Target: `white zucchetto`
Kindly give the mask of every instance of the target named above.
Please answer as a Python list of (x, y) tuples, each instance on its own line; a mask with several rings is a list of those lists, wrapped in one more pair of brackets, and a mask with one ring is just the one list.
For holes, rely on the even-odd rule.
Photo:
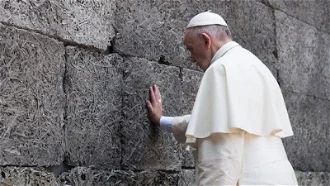
[(216, 25), (228, 26), (224, 19), (219, 15), (215, 13), (209, 12), (202, 12), (193, 17), (188, 24), (186, 28), (196, 27), (199, 26)]

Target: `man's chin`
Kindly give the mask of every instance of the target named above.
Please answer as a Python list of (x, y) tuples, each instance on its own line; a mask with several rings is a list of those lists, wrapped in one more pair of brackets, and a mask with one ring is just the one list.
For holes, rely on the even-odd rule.
[(207, 67), (206, 67), (202, 65), (197, 65), (198, 67), (204, 71), (206, 71)]

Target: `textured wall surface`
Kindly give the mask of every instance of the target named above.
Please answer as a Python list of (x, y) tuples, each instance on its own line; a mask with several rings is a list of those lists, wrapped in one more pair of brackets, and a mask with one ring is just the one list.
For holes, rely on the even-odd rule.
[(37, 0), (39, 1), (31, 0), (18, 1), (10, 0), (2, 0), (0, 3), (0, 20), (13, 25), (45, 34), (68, 42), (72, 42), (104, 49), (109, 45), (111, 45), (110, 40), (115, 36), (115, 32), (112, 26), (113, 22), (113, 15), (115, 8), (115, 0), (86, 1), (66, 0)]
[(0, 170), (1, 174), (0, 179), (0, 185), (5, 186), (45, 186), (43, 185), (52, 186), (56, 186), (57, 182), (56, 177), (52, 174), (41, 168), (33, 168), (25, 167), (27, 168), (9, 167), (1, 167)]
[(170, 66), (162, 65), (144, 59), (136, 58), (130, 58), (125, 61), (124, 71), (123, 104), (124, 104), (123, 108), (124, 118), (122, 126), (121, 133), (123, 136), (123, 146), (122, 161), (125, 168), (132, 170), (156, 169), (167, 170), (179, 170), (181, 167), (181, 162), (179, 157), (180, 149), (171, 135), (164, 131), (154, 127), (148, 122), (146, 108), (144, 103), (148, 98), (148, 89), (152, 84), (157, 84), (163, 93), (162, 95), (164, 108), (171, 115), (180, 112), (179, 104), (175, 104), (180, 101), (181, 82), (179, 76), (180, 71), (179, 68)]
[(64, 53), (65, 55), (64, 45), (60, 42), (36, 33), (33, 33), (0, 24), (0, 50), (1, 54), (0, 65), (0, 134), (1, 138), (0, 149), (0, 165), (14, 165), (21, 166), (25, 165), (34, 166), (40, 166), (55, 165), (63, 161), (64, 157), (64, 134), (62, 128), (64, 124), (63, 118), (64, 114), (64, 103), (65, 99), (63, 89), (63, 79), (65, 62)]
[(181, 115), (190, 113), (203, 73), (196, 65), (190, 62), (190, 56), (183, 43), (183, 30), (191, 17), (202, 11), (211, 10), (222, 15), (228, 23), (233, 35), (234, 40), (258, 56), (269, 68), (281, 86), (295, 135), (284, 140), (288, 156), (294, 167), (300, 185), (330, 185), (330, 0), (251, 0), (247, 1), (175, 0), (161, 1), (127, 0), (118, 1), (110, 0), (1, 0), (0, 7), (0, 185), (52, 185), (90, 186), (95, 185), (173, 185), (186, 186), (195, 184), (194, 160), (190, 151), (186, 151), (186, 146), (177, 143), (171, 134), (148, 123), (145, 103), (150, 85), (158, 84), (162, 93), (165, 115)]
[(72, 166), (86, 166), (93, 165), (98, 167), (111, 168), (115, 169), (120, 167), (121, 154), (120, 133), (119, 129), (123, 118), (121, 113), (122, 107), (122, 98), (121, 93), (123, 76), (119, 68), (117, 68), (118, 64), (123, 63), (123, 59), (119, 56), (115, 54), (104, 56), (97, 54), (75, 47), (66, 47), (66, 72), (64, 81), (67, 100), (66, 114), (67, 119), (66, 130), (66, 140), (67, 154), (67, 163)]

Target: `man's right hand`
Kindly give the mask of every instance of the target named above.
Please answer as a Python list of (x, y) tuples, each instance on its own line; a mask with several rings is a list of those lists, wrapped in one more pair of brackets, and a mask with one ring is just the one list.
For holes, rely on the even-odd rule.
[(155, 126), (159, 126), (160, 124), (160, 119), (162, 116), (162, 103), (160, 91), (156, 85), (152, 86), (154, 87), (150, 87), (149, 92), (149, 100), (146, 101), (147, 108), (148, 108), (149, 119)]

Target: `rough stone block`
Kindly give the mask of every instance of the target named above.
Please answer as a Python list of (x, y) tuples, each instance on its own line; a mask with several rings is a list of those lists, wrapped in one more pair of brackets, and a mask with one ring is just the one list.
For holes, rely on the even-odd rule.
[(181, 159), (182, 163), (182, 167), (185, 168), (194, 168), (195, 166), (195, 159), (193, 155), (192, 151), (187, 149), (188, 145), (184, 144), (180, 145), (181, 147), (182, 161)]
[(0, 21), (16, 25), (17, 26), (39, 31), (45, 34), (82, 44), (89, 45), (102, 49), (106, 49), (115, 34), (112, 25), (113, 16), (115, 9), (115, 0), (95, 1), (79, 1), (57, 0), (43, 0), (39, 1), (29, 0), (20, 1), (4, 0), (0, 2)]
[(187, 69), (183, 69), (182, 72), (182, 86), (183, 92), (182, 103), (182, 109), (185, 115), (186, 114), (190, 114), (193, 108), (193, 107), (195, 100), (203, 75), (204, 74), (200, 72)]
[(196, 185), (196, 181), (195, 170), (191, 170), (189, 169), (187, 170), (182, 170), (180, 173), (180, 178), (178, 184), (178, 186), (191, 186)]
[(104, 56), (78, 48), (72, 47), (66, 47), (66, 56), (67, 60), (65, 80), (65, 90), (67, 97), (67, 115), (66, 136), (68, 165), (94, 165), (98, 167), (115, 168), (119, 167), (121, 154), (119, 127), (123, 118), (121, 113), (122, 103), (121, 93), (122, 89), (122, 72), (119, 66), (123, 63), (123, 59), (119, 56), (115, 54)]
[(25, 167), (27, 168), (17, 167), (0, 167), (1, 176), (0, 177), (0, 185), (5, 186), (53, 186), (57, 186), (56, 179), (54, 175), (50, 173), (47, 172), (41, 168), (31, 168)]
[(0, 165), (17, 165), (40, 166), (55, 165), (63, 161), (64, 145), (64, 134), (62, 129), (63, 123), (64, 107), (65, 101), (62, 84), (65, 67), (65, 52), (63, 44), (52, 39), (43, 36), (0, 24), (0, 129), (1, 142), (0, 147)]
[(227, 1), (227, 7), (220, 10), (223, 12), (225, 20), (227, 21), (232, 32), (234, 40), (253, 53), (268, 67), (275, 77), (277, 77), (277, 54), (276, 45), (275, 22), (275, 18), (272, 9), (268, 7), (261, 3), (254, 1), (231, 1)]
[[(187, 69), (183, 69), (182, 72), (182, 84), (183, 94), (181, 103), (181, 107), (183, 114), (191, 114), (196, 95), (197, 95), (198, 89), (203, 75), (204, 74), (200, 72)], [(191, 168), (195, 166), (194, 158), (191, 151), (186, 150), (187, 145), (182, 145), (182, 158), (183, 156), (182, 165), (184, 167), (189, 167)]]
[(330, 173), (328, 172), (305, 172), (297, 171), (295, 172), (298, 182), (298, 184), (301, 185), (320, 186), (323, 186), (330, 185)]
[(294, 134), (294, 136), (289, 138), (285, 138), (284, 141), (288, 157), (293, 165), (294, 169), (304, 171), (329, 171), (330, 169), (330, 115), (329, 116), (330, 108), (330, 101), (310, 96), (305, 96), (290, 92), (284, 91), (284, 96), (292, 126)]
[(330, 45), (330, 34), (323, 33), (313, 27), (276, 10), (277, 41), (279, 60), (279, 81), (282, 89), (297, 92), (307, 95), (311, 95), (323, 98), (330, 99), (330, 55), (329, 51)]
[(320, 29), (329, 34), (330, 32), (330, 1), (328, 0), (305, 0), (301, 1), (295, 0), (297, 1), (291, 0), (261, 0), (263, 1), (267, 4), (276, 9), (284, 12), (289, 15), (294, 17), (299, 20), (301, 20), (316, 28)]
[(179, 68), (162, 65), (142, 59), (136, 58), (131, 58), (125, 61), (123, 99), (124, 122), (120, 132), (123, 136), (123, 145), (124, 149), (122, 153), (123, 166), (131, 170), (138, 169), (138, 170), (145, 169), (177, 170), (182, 167), (179, 157), (180, 153), (180, 149), (175, 140), (170, 133), (158, 128), (155, 128), (148, 120), (145, 102), (148, 98), (148, 93), (149, 87), (155, 84), (159, 86), (162, 96), (164, 115), (172, 116), (181, 114), (180, 106), (182, 86), (179, 76), (180, 72)]
[(149, 171), (151, 170), (136, 172), (131, 171), (115, 170), (110, 170), (106, 171), (89, 168), (81, 167), (77, 167), (73, 169), (68, 173), (63, 173), (60, 178), (62, 184), (68, 184), (72, 186), (104, 186), (123, 185), (146, 186), (163, 185), (168, 186), (166, 185), (176, 186), (178, 185), (179, 175), (180, 174), (174, 173), (173, 174), (159, 171)]
[(274, 16), (271, 9), (261, 3), (254, 1), (209, 1), (205, 0), (195, 1), (182, 0), (160, 1), (127, 0), (118, 2), (115, 20), (115, 26), (118, 33), (116, 36), (114, 48), (117, 52), (132, 56), (142, 57), (155, 61), (159, 60), (175, 66), (197, 69), (190, 61), (190, 54), (185, 48), (183, 41), (184, 35), (184, 30), (189, 21), (193, 16), (202, 11), (211, 10), (222, 15), (227, 20), (235, 39), (243, 46), (255, 53), (263, 62), (271, 68), (274, 73), (276, 72), (275, 64), (276, 62), (275, 35)]
[(183, 44), (183, 35), (184, 29), (188, 21), (186, 14), (187, 5), (185, 1), (155, 1), (133, 0), (125, 0), (117, 3), (117, 8), (115, 20), (115, 27), (118, 33), (114, 41), (115, 43), (114, 48), (116, 52), (122, 53), (127, 55), (139, 57), (154, 61), (159, 61), (177, 66), (184, 66), (197, 69), (195, 66), (188, 61), (188, 53)]

